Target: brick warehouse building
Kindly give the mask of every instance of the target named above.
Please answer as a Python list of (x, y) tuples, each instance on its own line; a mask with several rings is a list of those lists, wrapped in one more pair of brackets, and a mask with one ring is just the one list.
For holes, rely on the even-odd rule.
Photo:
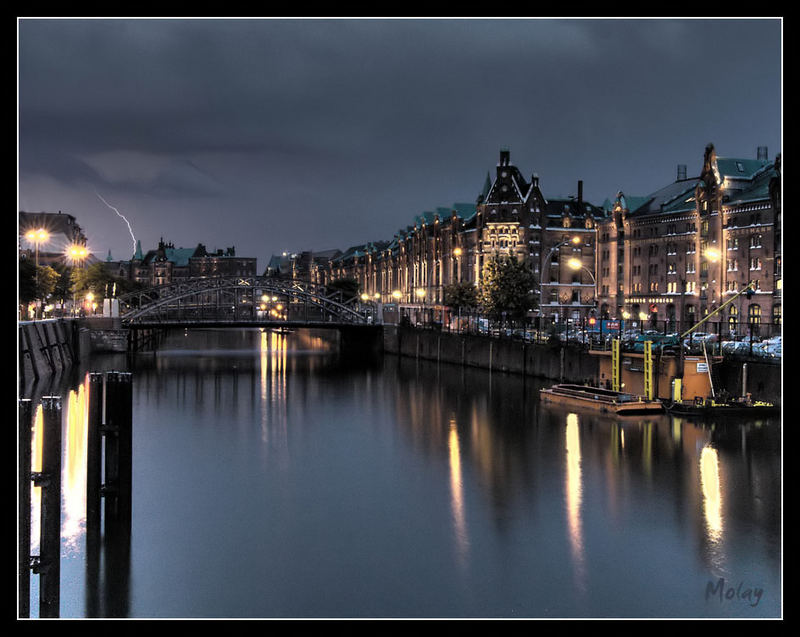
[(781, 323), (780, 156), (773, 161), (768, 161), (766, 148), (759, 148), (757, 159), (723, 158), (708, 144), (700, 177), (686, 178), (685, 167), (680, 165), (676, 181), (645, 197), (628, 196), (621, 192), (606, 206), (610, 214), (598, 227), (598, 258), (597, 262), (598, 308), (601, 317), (637, 319), (642, 312), (652, 324), (661, 321), (690, 326), (717, 308), (752, 280), (758, 285), (752, 298), (741, 296), (723, 310), (722, 319), (733, 329), (742, 324)]
[[(528, 181), (510, 159), (510, 152), (504, 148), (500, 153), (494, 176), (488, 175), (475, 204), (461, 203), (424, 212), (414, 218), (414, 223), (397, 232), (389, 242), (374, 242), (352, 246), (326, 264), (317, 264), (316, 281), (327, 282), (343, 278), (357, 279), (363, 293), (386, 302), (398, 301), (405, 305), (418, 305), (423, 301), (435, 310), (441, 310), (445, 286), (455, 282), (479, 284), (483, 268), (493, 256), (513, 256), (528, 264), (541, 284), (534, 293), (543, 297), (542, 310), (544, 315), (558, 319), (582, 319), (595, 308), (595, 289), (594, 280), (596, 224), (608, 215), (604, 209), (582, 200), (582, 181), (578, 181), (577, 197), (547, 199), (541, 191), (536, 173)], [(567, 263), (578, 258), (582, 267), (573, 270)]]
[(676, 180), (648, 196), (632, 196), (621, 192), (599, 207), (583, 200), (583, 182), (578, 180), (576, 197), (546, 198), (534, 172), (529, 181), (511, 161), (509, 150), (501, 150), (494, 176), (488, 175), (475, 204), (455, 204), (416, 215), (413, 223), (398, 231), (391, 240), (355, 245), (329, 259), (315, 259), (310, 269), (310, 279), (322, 283), (353, 277), (368, 297), (410, 306), (426, 302), (430, 308), (442, 309), (443, 288), (454, 281), (479, 284), (483, 268), (492, 256), (515, 256), (529, 264), (539, 285), (540, 315), (559, 320), (579, 320), (591, 315), (601, 318), (639, 318), (642, 312), (652, 324), (694, 324), (753, 280), (759, 285), (752, 298), (740, 297), (725, 309), (722, 319), (731, 325), (781, 323), (780, 156), (770, 162), (765, 148), (759, 148), (757, 159), (721, 158), (710, 144), (706, 149), (700, 177), (687, 178), (685, 166), (680, 166)]

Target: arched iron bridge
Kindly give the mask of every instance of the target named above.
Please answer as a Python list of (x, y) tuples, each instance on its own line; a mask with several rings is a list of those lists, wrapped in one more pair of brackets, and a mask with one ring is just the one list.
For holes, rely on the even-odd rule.
[(133, 328), (142, 327), (223, 327), (262, 326), (329, 327), (367, 325), (373, 323), (374, 306), (364, 306), (354, 298), (347, 299), (340, 291), (330, 292), (322, 285), (265, 277), (215, 276), (184, 279), (120, 296), (120, 315), (123, 325)]

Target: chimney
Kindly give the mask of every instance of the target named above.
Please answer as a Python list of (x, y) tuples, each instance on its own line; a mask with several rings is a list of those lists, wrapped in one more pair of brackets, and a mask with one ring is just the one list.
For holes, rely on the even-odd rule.
[(500, 154), (500, 165), (505, 166), (509, 165), (510, 159), (510, 151), (507, 149), (501, 149)]
[(678, 181), (685, 180), (686, 178), (687, 170), (687, 166), (684, 164), (678, 164), (677, 169), (677, 179)]
[(539, 179), (538, 174), (534, 173), (532, 175), (531, 182), (533, 186), (538, 188), (539, 186)]
[(578, 204), (579, 209), (582, 208), (583, 198), (583, 181), (579, 179), (578, 184), (578, 194), (577, 198)]
[(757, 159), (760, 160), (768, 160), (768, 147), (766, 146), (759, 146), (757, 149)]

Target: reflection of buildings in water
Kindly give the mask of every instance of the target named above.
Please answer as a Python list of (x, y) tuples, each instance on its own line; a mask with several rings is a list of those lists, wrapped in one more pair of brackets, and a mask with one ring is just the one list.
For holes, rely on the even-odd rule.
[(703, 508), (708, 555), (714, 567), (721, 568), (724, 562), (723, 543), (723, 524), (722, 501), (719, 461), (717, 450), (707, 444), (701, 451), (699, 461), (700, 477), (703, 500)]
[(264, 444), (277, 444), (282, 451), (286, 451), (287, 404), (286, 389), (287, 357), (287, 335), (273, 330), (263, 330), (260, 334), (260, 365), (261, 439)]
[(450, 422), (448, 443), (451, 489), (451, 504), (454, 522), (456, 546), (458, 557), (462, 566), (466, 564), (467, 555), (469, 544), (465, 518), (463, 489), (458, 431), (455, 418), (451, 418)]
[(83, 534), (86, 517), (86, 479), (88, 412), (88, 374), (76, 391), (69, 390), (67, 403), (66, 426), (62, 491), (63, 505), (62, 536), (68, 548), (78, 550), (78, 541)]
[(262, 442), (267, 442), (268, 433), (267, 418), (267, 390), (268, 368), (268, 353), (269, 349), (268, 340), (268, 335), (266, 330), (260, 331), (260, 380), (261, 418), (261, 424)]
[(577, 414), (569, 413), (566, 418), (566, 428), (565, 432), (566, 444), (566, 474), (565, 487), (566, 505), (569, 540), (573, 560), (575, 575), (579, 589), (583, 590), (585, 586), (584, 547), (581, 516), (582, 498), (582, 472), (579, 422)]
[(642, 464), (645, 475), (649, 478), (652, 477), (653, 445), (653, 432), (654, 426), (652, 421), (644, 421), (640, 426), (642, 433)]

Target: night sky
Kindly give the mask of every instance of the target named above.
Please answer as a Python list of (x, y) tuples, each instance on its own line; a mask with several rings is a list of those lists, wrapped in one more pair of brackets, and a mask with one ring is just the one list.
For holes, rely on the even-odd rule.
[(780, 19), (731, 20), (367, 19), (118, 20), (114, 19), (18, 20), (18, 210), (74, 214), (97, 257), (131, 258), (134, 244), (126, 224), (102, 199), (124, 215), (145, 250), (155, 248), (160, 236), (180, 247), (235, 248), (238, 256), (257, 257), (261, 274), (273, 252), (340, 249), (369, 241), (388, 240), (423, 211), (476, 200), (488, 172), (493, 174), (502, 146), (527, 178), (536, 172), (546, 198), (576, 195), (578, 180), (584, 180), (584, 199), (598, 205), (618, 192), (643, 196), (675, 180), (677, 164), (686, 164), (690, 176), (699, 174), (706, 144), (713, 142), (720, 156), (755, 158), (757, 146), (767, 146), (770, 159), (782, 150), (782, 24)]

